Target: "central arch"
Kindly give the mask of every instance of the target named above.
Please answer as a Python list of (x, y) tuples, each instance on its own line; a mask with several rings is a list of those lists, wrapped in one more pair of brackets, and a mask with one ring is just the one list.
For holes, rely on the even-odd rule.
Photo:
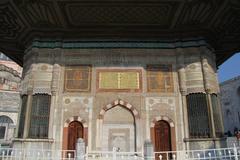
[(112, 150), (112, 147), (116, 147), (120, 149), (120, 151), (136, 151), (137, 149), (137, 133), (136, 122), (139, 118), (139, 114), (137, 110), (130, 104), (122, 100), (117, 100), (103, 107), (101, 111), (100, 110), (99, 118), (101, 121), (101, 131), (99, 132), (102, 132), (100, 137), (101, 139), (101, 145), (100, 143), (101, 150)]

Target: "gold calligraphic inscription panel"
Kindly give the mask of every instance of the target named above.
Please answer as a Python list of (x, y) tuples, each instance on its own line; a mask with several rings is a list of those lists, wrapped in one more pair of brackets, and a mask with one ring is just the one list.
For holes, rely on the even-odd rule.
[(104, 89), (118, 89), (118, 72), (100, 72), (99, 75), (99, 88)]
[(65, 81), (64, 85), (65, 91), (78, 91), (83, 92), (90, 91), (91, 72), (91, 67), (89, 66), (70, 66), (65, 68)]
[(98, 77), (99, 75), (98, 89), (107, 91), (114, 90), (118, 91), (133, 90), (138, 90), (141, 88), (140, 81), (140, 71), (135, 71), (137, 70), (131, 71), (132, 70), (122, 71), (117, 70), (115, 71), (113, 70), (109, 71), (103, 70), (105, 71), (99, 71)]
[(147, 77), (148, 91), (151, 92), (173, 92), (174, 90), (173, 82), (172, 71), (172, 66), (170, 65), (150, 65), (148, 66), (147, 67)]
[(119, 74), (120, 80), (120, 84), (119, 88), (122, 89), (139, 89), (139, 73), (137, 72), (122, 72), (120, 73)]

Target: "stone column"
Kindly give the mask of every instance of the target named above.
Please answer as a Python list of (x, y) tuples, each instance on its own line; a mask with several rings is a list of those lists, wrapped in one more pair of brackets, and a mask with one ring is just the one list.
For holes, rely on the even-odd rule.
[(97, 150), (100, 150), (102, 146), (101, 147), (102, 143), (102, 139), (103, 125), (103, 120), (101, 119), (97, 119), (96, 122), (96, 146)]
[(92, 106), (93, 107), (91, 102), (91, 107), (89, 109), (89, 115), (88, 130), (88, 142), (86, 142), (88, 146), (88, 151), (91, 151), (92, 149), (92, 128), (93, 114), (93, 110)]
[(135, 131), (135, 142), (133, 143), (137, 143), (135, 145), (135, 150), (133, 151), (137, 152), (142, 150), (138, 150), (141, 148), (142, 144), (142, 137), (143, 131), (140, 129), (142, 129), (141, 126), (142, 128), (141, 124), (142, 126), (141, 119), (135, 117), (136, 119), (135, 118), (136, 123), (135, 126), (136, 124), (135, 128), (136, 126)]
[(28, 138), (28, 136), (30, 125), (31, 114), (32, 100), (32, 91), (28, 91), (28, 96), (27, 101), (26, 112), (25, 116), (24, 129), (23, 138), (25, 138), (23, 139)]
[[(179, 87), (181, 95), (182, 101), (182, 110), (183, 114), (184, 132), (184, 138), (187, 139), (189, 138), (189, 131), (188, 116), (187, 105), (186, 96), (187, 92), (186, 81), (185, 69), (184, 58), (184, 54), (182, 50), (183, 49), (177, 49), (177, 54), (179, 54), (177, 58), (178, 67), (178, 71)], [(186, 143), (185, 149), (189, 149), (188, 143)]]
[(49, 124), (48, 137), (51, 139), (55, 137), (53, 137), (54, 135), (53, 136), (54, 129), (54, 124), (55, 114), (54, 116), (56, 102), (57, 98), (56, 99), (57, 95), (58, 87), (59, 83), (60, 71), (60, 66), (58, 64), (54, 64), (53, 67), (52, 75), (51, 92), (51, 102), (50, 111)]
[(149, 105), (145, 105), (146, 113), (146, 118), (145, 116), (146, 120), (146, 139), (149, 140), (151, 139), (150, 132), (150, 117), (149, 113), (150, 115), (149, 110)]
[(215, 126), (213, 116), (212, 104), (211, 97), (210, 92), (211, 94), (211, 86), (209, 82), (208, 77), (210, 77), (210, 76), (208, 72), (208, 61), (205, 55), (204, 55), (207, 51), (203, 48), (201, 48), (201, 61), (203, 77), (205, 91), (207, 95), (207, 101), (209, 113), (210, 121), (210, 126), (211, 130), (212, 138), (215, 138), (216, 136), (215, 130)]
[(211, 95), (207, 92), (207, 100), (209, 108), (209, 111), (210, 121), (212, 133), (210, 134), (212, 134), (212, 138), (216, 138), (215, 125), (214, 123), (213, 112), (211, 99)]
[[(59, 130), (57, 130), (56, 126), (61, 126), (56, 124), (56, 116), (58, 115), (59, 111), (57, 111), (58, 100), (58, 96), (57, 93), (58, 93), (60, 77), (61, 69), (60, 65), (54, 63), (52, 73), (51, 91), (51, 103), (50, 110), (49, 123), (48, 138), (50, 139), (54, 139), (55, 141), (56, 142), (52, 144), (52, 149), (59, 149), (61, 148), (61, 144), (59, 143), (61, 140), (59, 138), (62, 133), (62, 128)], [(61, 133), (57, 134), (60, 136), (58, 137), (56, 137), (56, 133), (60, 131)], [(54, 58), (59, 57), (57, 56), (53, 58), (56, 59)], [(54, 55), (57, 55), (55, 52)], [(57, 49), (56, 52), (58, 51)], [(60, 124), (62, 121), (61, 119), (61, 121)], [(58, 121), (57, 123), (59, 123)]]
[(221, 122), (220, 121), (221, 124), (221, 129), (222, 133), (224, 133), (224, 129), (223, 116), (221, 103), (220, 98), (220, 94), (217, 94), (217, 96), (218, 106), (220, 111), (220, 115), (221, 117), (220, 116)]

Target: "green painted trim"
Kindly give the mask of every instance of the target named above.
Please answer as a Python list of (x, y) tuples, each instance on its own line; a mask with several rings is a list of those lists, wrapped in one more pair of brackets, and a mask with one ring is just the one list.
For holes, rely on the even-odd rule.
[(198, 40), (180, 41), (174, 41), (170, 42), (158, 41), (53, 41), (47, 40), (49, 41), (37, 40), (33, 41), (32, 46), (31, 44), (30, 48), (47, 48), (54, 49), (52, 48), (72, 49), (94, 49), (115, 48), (120, 48), (141, 49), (169, 49), (182, 48), (193, 47), (208, 46), (208, 44), (202, 39), (196, 39)]

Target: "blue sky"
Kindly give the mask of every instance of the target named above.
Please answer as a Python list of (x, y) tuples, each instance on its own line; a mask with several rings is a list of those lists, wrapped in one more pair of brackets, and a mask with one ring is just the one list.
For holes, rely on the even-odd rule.
[(219, 66), (218, 73), (219, 82), (221, 83), (222, 82), (235, 77), (240, 75), (240, 52), (238, 53), (237, 53), (230, 58), (221, 65)]

